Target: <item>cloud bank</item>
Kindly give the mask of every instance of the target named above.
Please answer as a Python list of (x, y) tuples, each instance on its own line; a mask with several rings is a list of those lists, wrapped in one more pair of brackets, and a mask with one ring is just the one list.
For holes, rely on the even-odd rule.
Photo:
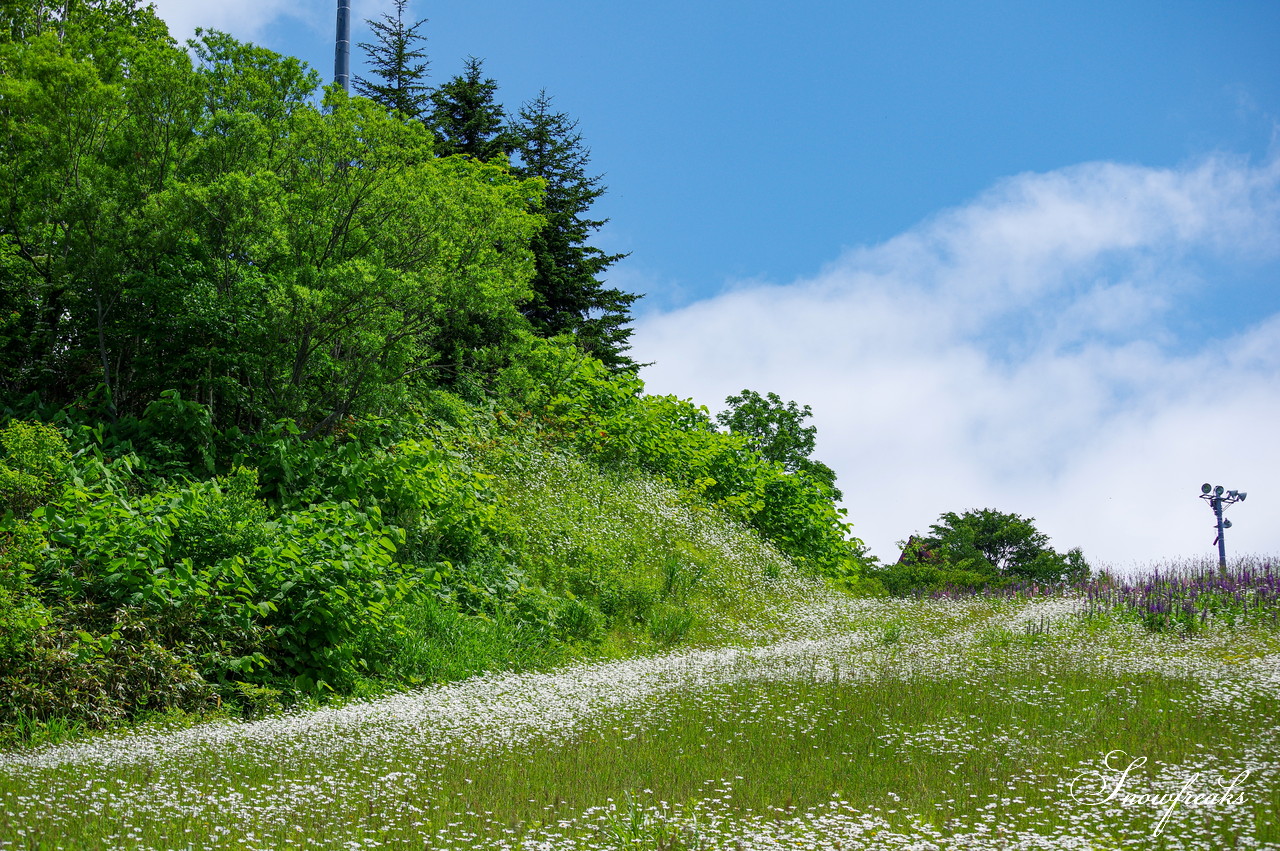
[(1101, 162), (1008, 179), (965, 206), (944, 212), (882, 245), (852, 249), (813, 277), (782, 286), (753, 284), (686, 307), (641, 318), (634, 339), (637, 360), (657, 362), (642, 373), (651, 393), (676, 393), (718, 410), (727, 395), (748, 387), (812, 405), (819, 430), (818, 457), (836, 469), (856, 531), (883, 560), (897, 558), (896, 542), (928, 526), (944, 511), (988, 507), (1034, 516), (1060, 549), (1080, 545), (1093, 562), (1118, 566), (1213, 553), (1213, 515), (1196, 496), (1204, 480), (1251, 492), (1249, 500), (1230, 509), (1229, 553), (1280, 553), (1280, 314), (1268, 314), (1280, 276), (1280, 159), (1258, 165), (1216, 157), (1173, 171)]
[[(181, 42), (193, 36), (195, 28), (214, 29), (231, 33), (241, 40), (257, 41), (263, 38), (268, 27), (273, 25), (304, 27), (315, 34), (331, 54), (336, 24), (336, 3), (317, 3), (312, 0), (221, 0), (217, 3), (205, 3), (192, 0), (149, 0), (155, 5), (157, 13), (167, 24), (172, 35)], [(392, 0), (352, 0), (352, 31), (359, 37), (366, 19), (375, 19), (392, 8)]]

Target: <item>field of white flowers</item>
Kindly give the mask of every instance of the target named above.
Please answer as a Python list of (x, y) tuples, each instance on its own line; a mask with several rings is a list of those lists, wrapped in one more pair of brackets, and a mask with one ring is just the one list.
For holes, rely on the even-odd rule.
[(0, 848), (742, 848), (1280, 848), (1280, 642), (1273, 624), (1211, 624), (1194, 635), (1151, 633), (1121, 618), (1082, 617), (1078, 600), (850, 600), (813, 591), (756, 646), (684, 651), (633, 660), (579, 665), (541, 674), (490, 675), (395, 697), (251, 723), (226, 723), (161, 734), (109, 738), (0, 756)]

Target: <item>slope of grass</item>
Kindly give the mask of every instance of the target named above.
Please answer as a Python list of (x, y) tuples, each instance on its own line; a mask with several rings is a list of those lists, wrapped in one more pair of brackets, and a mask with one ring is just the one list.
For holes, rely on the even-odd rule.
[(487, 461), (504, 506), (508, 549), (529, 581), (547, 592), (583, 602), (602, 629), (589, 637), (608, 640), (605, 653), (648, 651), (676, 645), (751, 641), (767, 635), (790, 605), (827, 587), (823, 581), (804, 576), (780, 553), (756, 533), (659, 478), (630, 469), (603, 469), (574, 455), (524, 445)]
[(801, 598), (825, 589), (825, 581), (805, 576), (759, 534), (661, 478), (619, 464), (606, 469), (548, 441), (531, 429), (508, 429), (475, 417), (459, 428), (372, 424), (362, 434), (310, 442), (285, 435), (259, 451), (258, 466), (203, 483), (153, 476), (137, 458), (106, 459), (93, 443), (71, 456), (57, 430), (44, 429), (67, 457), (48, 507), (0, 532), (0, 631), (0, 745), (62, 741), (91, 730), (155, 720), (178, 723), (232, 714), (255, 717), (292, 706), (361, 697), (498, 670), (537, 670), (576, 659), (614, 658), (684, 645), (762, 640)]
[(5, 847), (238, 848), (315, 847), (551, 848), (1141, 848), (1268, 847), (1280, 841), (1280, 635), (1264, 621), (1234, 626), (1212, 620), (1193, 636), (1151, 632), (1119, 617), (1092, 615), (1080, 601), (809, 599), (816, 616), (792, 621), (803, 633), (765, 644), (581, 664), (542, 674), (496, 674), (373, 702), (252, 724), (198, 728), (176, 735), (110, 740), (0, 758), (0, 841)]

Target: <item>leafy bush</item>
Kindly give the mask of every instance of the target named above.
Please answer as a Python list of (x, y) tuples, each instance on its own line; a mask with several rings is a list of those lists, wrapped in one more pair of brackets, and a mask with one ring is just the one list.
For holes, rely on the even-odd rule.
[(760, 589), (796, 578), (787, 558), (734, 522), (752, 525), (808, 569), (866, 585), (828, 483), (761, 457), (744, 436), (719, 432), (705, 410), (673, 397), (644, 396), (636, 379), (610, 374), (598, 362), (547, 343), (542, 370), (563, 370), (541, 390), (532, 382), (538, 412), (492, 412), (441, 390), (428, 395), (428, 406), (446, 421), (344, 419), (316, 438), (286, 420), (247, 438), (215, 430), (204, 406), (166, 392), (138, 419), (69, 429), (69, 441), (47, 425), (13, 424), (2, 430), (11, 506), (0, 534), (0, 663), (13, 679), (7, 718), (69, 718), (95, 727), (132, 712), (201, 707), (216, 694), (255, 713), (286, 704), (301, 692), (363, 693), (503, 665), (541, 664), (579, 653), (614, 653), (717, 635), (717, 614), (762, 605)]
[(497, 499), (486, 475), (476, 470), (460, 447), (466, 435), (448, 427), (429, 429), (421, 422), (408, 419), (400, 423), (370, 420), (354, 422), (340, 432), (315, 439), (304, 439), (295, 425), (283, 422), (257, 450), (256, 459), (262, 477), (261, 492), (280, 509), (293, 510), (326, 502), (354, 501), (366, 510), (376, 507), (388, 525), (397, 526), (406, 532), (404, 559), (447, 572), (450, 563), (486, 558), (496, 529)]
[(33, 510), (29, 523), (12, 525), (2, 538), (5, 566), (0, 618), (10, 627), (4, 649), (9, 656), (32, 654), (50, 620), (36, 602), (46, 597), (77, 613), (67, 629), (110, 635), (121, 612), (136, 612), (137, 645), (171, 648), (174, 658), (213, 683), (285, 681), (305, 688), (349, 686), (364, 668), (355, 650), (363, 633), (384, 628), (389, 605), (409, 592), (421, 580), (420, 571), (394, 559), (405, 538), (403, 531), (382, 521), (377, 503), (325, 502), (276, 515), (258, 497), (257, 473), (246, 467), (206, 482), (169, 483), (148, 493), (129, 477), (127, 457), (111, 466), (86, 453), (73, 472), (70, 485), (58, 499)]
[(41, 423), (13, 421), (0, 430), (0, 514), (11, 511), (16, 515), (24, 515), (51, 499), (67, 477), (70, 455), (65, 438), (56, 428)]
[(838, 495), (829, 479), (807, 468), (789, 471), (783, 463), (763, 457), (755, 446), (760, 442), (754, 435), (719, 432), (706, 409), (675, 397), (643, 395), (643, 383), (633, 376), (612, 374), (600, 362), (569, 352), (558, 358), (544, 351), (540, 365), (551, 389), (542, 397), (535, 395), (547, 433), (604, 464), (631, 465), (664, 477), (758, 529), (767, 539), (812, 570), (844, 579), (860, 575), (865, 558), (863, 544), (849, 535), (851, 528), (835, 504)]
[(875, 573), (875, 577), (889, 594), (900, 596), (916, 593), (929, 593), (944, 590), (964, 592), (980, 590), (988, 586), (993, 580), (990, 575), (960, 568), (951, 568), (926, 563), (906, 562), (882, 569)]
[(1034, 528), (1034, 519), (987, 509), (968, 511), (961, 515), (951, 512), (943, 513), (928, 536), (913, 535), (903, 546), (903, 553), (898, 563), (872, 572), (891, 593), (931, 592), (943, 589), (970, 591), (1020, 581), (1047, 583), (1073, 582), (1088, 576), (1089, 568), (1078, 548), (1061, 555), (1050, 548), (1048, 537)]
[(402, 440), (388, 451), (378, 454), (366, 484), (368, 494), (381, 508), (388, 521), (406, 530), (408, 551), (417, 563), (467, 561), (478, 559), (488, 553), (498, 526), (498, 500), (487, 475), (478, 471), (464, 458), (459, 450), (430, 437)]
[(254, 550), (250, 558), (235, 556), (224, 571), (243, 581), (239, 589), (250, 592), (247, 608), (261, 613), (271, 636), (267, 643), (276, 673), (293, 674), (299, 687), (309, 691), (318, 686), (348, 688), (366, 665), (357, 655), (359, 640), (365, 633), (377, 633), (387, 625), (390, 606), (410, 593), (417, 579), (413, 569), (394, 560), (403, 532), (383, 524), (376, 508), (365, 513), (352, 503), (328, 503), (286, 515), (271, 526), (271, 542)]
[(211, 475), (215, 470), (216, 442), (222, 435), (215, 429), (211, 412), (208, 407), (192, 400), (183, 399), (177, 390), (165, 390), (160, 393), (158, 399), (147, 406), (137, 426), (139, 442), (150, 457), (155, 458), (162, 468), (179, 472), (194, 470)]
[(180, 648), (169, 647), (156, 640), (136, 611), (123, 610), (110, 622), (98, 628), (87, 627), (76, 608), (64, 608), (52, 620), (45, 620), (31, 642), (11, 656), (0, 681), (5, 698), (0, 704), (0, 724), (14, 724), (20, 719), (44, 721), (56, 718), (76, 719), (96, 728), (139, 714), (177, 708), (195, 712), (212, 704), (214, 692)]

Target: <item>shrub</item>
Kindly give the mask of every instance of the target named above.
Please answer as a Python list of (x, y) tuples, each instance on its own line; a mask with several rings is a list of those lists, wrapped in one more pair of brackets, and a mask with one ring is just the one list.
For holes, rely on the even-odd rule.
[(211, 474), (215, 471), (216, 441), (222, 435), (215, 429), (210, 409), (196, 401), (183, 399), (177, 390), (166, 390), (159, 393), (159, 398), (149, 404), (136, 424), (137, 437), (147, 456), (153, 460), (161, 470), (179, 474), (189, 471)]
[(897, 564), (872, 572), (891, 593), (930, 592), (946, 589), (963, 591), (994, 587), (1017, 581), (1056, 583), (1074, 581), (1088, 576), (1089, 568), (1078, 548), (1061, 555), (1050, 548), (1048, 537), (1034, 528), (1034, 519), (987, 509), (968, 511), (961, 515), (950, 512), (942, 514), (928, 536), (913, 535), (903, 546), (902, 556)]
[(862, 542), (850, 537), (851, 527), (835, 504), (837, 494), (827, 476), (806, 468), (789, 471), (783, 463), (764, 458), (754, 446), (752, 435), (719, 432), (706, 409), (675, 397), (642, 395), (643, 383), (630, 375), (615, 375), (595, 360), (567, 354), (560, 362), (549, 355), (543, 369), (555, 379), (541, 411), (547, 433), (603, 464), (630, 465), (663, 477), (758, 529), (764, 536), (811, 571), (843, 578), (860, 571), (865, 558)]
[(256, 471), (237, 468), (231, 474), (208, 481), (171, 484), (148, 494), (134, 495), (105, 479), (92, 486), (70, 487), (59, 501), (34, 512), (32, 534), (43, 533), (51, 544), (31, 568), (32, 581), (68, 601), (88, 604), (83, 616), (102, 623), (123, 610), (137, 611), (148, 638), (183, 651), (205, 678), (219, 683), (285, 681), (309, 688), (350, 684), (363, 668), (355, 649), (362, 632), (382, 628), (388, 604), (404, 595), (419, 579), (419, 572), (394, 560), (404, 532), (383, 522), (376, 504), (363, 508), (353, 502), (325, 502), (274, 517), (257, 495)]
[(0, 704), (0, 724), (14, 725), (20, 719), (44, 721), (53, 718), (74, 718), (92, 727), (100, 727), (142, 713), (171, 709), (198, 710), (211, 704), (214, 692), (179, 648), (168, 648), (150, 636), (148, 629), (125, 612), (105, 630), (91, 632), (75, 626), (76, 612), (64, 611), (59, 623), (45, 623), (31, 642), (0, 678), (0, 689), (6, 696)]
[(11, 512), (21, 517), (53, 498), (67, 478), (70, 456), (65, 437), (55, 428), (41, 423), (13, 421), (0, 430), (0, 513)]
[(264, 675), (291, 677), (303, 690), (349, 686), (362, 667), (355, 651), (363, 633), (382, 628), (389, 604), (409, 591), (411, 573), (393, 560), (401, 534), (382, 525), (376, 511), (367, 513), (350, 503), (330, 503), (287, 514), (267, 525), (268, 540), (248, 555), (235, 555), (218, 563), (210, 573), (216, 578), (217, 594), (231, 610), (225, 626), (265, 626), (264, 649), (268, 661)]
[(937, 565), (907, 562), (894, 565), (873, 572), (873, 576), (889, 594), (900, 596), (911, 594), (926, 594), (946, 590), (963, 591), (975, 591), (989, 586), (994, 580), (990, 575), (960, 568), (951, 568)]
[[(270, 503), (288, 511), (328, 502), (356, 502), (364, 511), (377, 507), (385, 523), (405, 530), (404, 559), (447, 572), (449, 563), (482, 559), (487, 555), (498, 514), (497, 499), (487, 476), (473, 468), (456, 441), (449, 440), (461, 434), (429, 430), (420, 421), (395, 424), (378, 421), (353, 422), (343, 433), (306, 441), (292, 423), (279, 424), (270, 439), (260, 445), (256, 458), (262, 480), (261, 491)], [(453, 398), (443, 393), (434, 398)]]

